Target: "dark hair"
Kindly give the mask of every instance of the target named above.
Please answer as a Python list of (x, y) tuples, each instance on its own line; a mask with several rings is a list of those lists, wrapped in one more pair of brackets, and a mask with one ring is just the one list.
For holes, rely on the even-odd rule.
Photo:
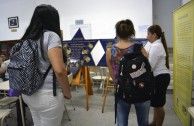
[[(49, 30), (47, 31), (52, 31), (56, 33), (62, 40), (62, 35), (60, 29), (60, 21), (58, 12), (55, 8), (50, 5), (47, 5), (43, 4), (38, 6), (37, 6), (34, 11), (33, 15), (31, 19), (31, 21), (26, 31), (21, 39), (23, 40), (30, 39), (37, 41), (36, 40), (40, 39), (41, 50), (41, 54), (43, 54), (43, 35), (44, 31)], [(44, 59), (44, 55), (42, 55), (43, 57)]]
[(59, 35), (60, 39), (61, 38), (60, 23), (58, 11), (53, 7), (51, 5), (47, 5), (43, 4), (36, 7), (34, 12), (30, 23), (25, 33), (22, 38), (23, 39), (30, 39), (37, 40), (42, 37), (44, 30), (47, 30), (52, 31)]
[(122, 39), (128, 39), (133, 37), (134, 35), (135, 37), (135, 31), (134, 26), (131, 20), (127, 19), (126, 20), (122, 20), (116, 23), (115, 27), (116, 29), (116, 36)]
[(161, 38), (162, 43), (166, 53), (166, 66), (169, 70), (169, 56), (168, 52), (167, 45), (164, 33), (159, 25), (153, 25), (148, 28), (148, 32), (152, 33), (153, 35), (155, 33), (158, 39)]

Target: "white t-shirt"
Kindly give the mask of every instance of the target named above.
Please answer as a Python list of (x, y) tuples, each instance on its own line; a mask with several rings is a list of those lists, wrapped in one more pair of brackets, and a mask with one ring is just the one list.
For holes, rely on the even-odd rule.
[(148, 55), (151, 45), (151, 42), (148, 41), (144, 47)]

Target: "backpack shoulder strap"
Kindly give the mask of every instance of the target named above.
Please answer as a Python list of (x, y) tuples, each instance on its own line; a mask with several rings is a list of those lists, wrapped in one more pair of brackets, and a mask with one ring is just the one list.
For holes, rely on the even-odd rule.
[(136, 44), (138, 43), (134, 44), (133, 52), (141, 52), (141, 49), (143, 45), (141, 44)]

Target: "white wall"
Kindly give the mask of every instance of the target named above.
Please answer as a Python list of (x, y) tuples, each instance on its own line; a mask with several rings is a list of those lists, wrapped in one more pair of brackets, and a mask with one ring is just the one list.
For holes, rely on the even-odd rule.
[[(35, 7), (35, 5), (33, 1), (31, 0), (1, 0), (0, 3), (0, 41), (5, 40), (13, 40), (20, 39), (22, 36), (27, 26), (28, 25)], [(17, 28), (17, 32), (11, 32), (11, 29), (9, 29), (8, 22), (8, 18), (10, 17), (14, 17), (17, 16), (19, 17), (19, 28)]]
[[(91, 24), (92, 39), (109, 38), (115, 38), (115, 29), (114, 27), (116, 22), (122, 19), (127, 19), (127, 18), (131, 19), (134, 23), (136, 31), (136, 38), (145, 38), (147, 33), (147, 26), (152, 25), (152, 0), (94, 0), (84, 0), (80, 1), (76, 0), (34, 0), (36, 1), (28, 0), (0, 0), (0, 41), (5, 40), (9, 40), (20, 39), (29, 23), (35, 6), (44, 3), (53, 5), (59, 12), (61, 20), (61, 28), (63, 31), (64, 37), (63, 35), (64, 40), (71, 40), (70, 33), (70, 26), (75, 24), (75, 20), (83, 19), (85, 24)], [(19, 16), (19, 27), (16, 32), (12, 32), (8, 27), (8, 18), (14, 16)]]
[(181, 5), (181, 1), (179, 0), (153, 0), (153, 23), (156, 24), (160, 25), (165, 33), (165, 35), (168, 47), (173, 47), (173, 11), (180, 7)]

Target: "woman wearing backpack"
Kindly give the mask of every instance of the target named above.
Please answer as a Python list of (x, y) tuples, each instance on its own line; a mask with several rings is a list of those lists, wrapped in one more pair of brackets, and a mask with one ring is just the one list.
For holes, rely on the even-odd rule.
[(148, 33), (147, 37), (149, 42), (151, 43), (150, 47), (146, 49), (148, 53), (148, 58), (150, 62), (154, 76), (155, 82), (155, 92), (151, 100), (151, 106), (154, 107), (153, 121), (148, 125), (150, 126), (162, 126), (164, 120), (165, 114), (165, 112), (163, 106), (165, 105), (166, 101), (166, 94), (167, 88), (170, 82), (169, 66), (168, 53), (167, 46), (165, 38), (164, 33), (159, 25), (153, 25), (148, 28)]
[[(135, 36), (135, 30), (133, 24), (131, 20), (127, 19), (128, 20), (122, 20), (116, 23), (115, 27), (116, 29), (116, 35), (118, 39), (118, 43), (117, 43), (110, 48), (107, 49), (106, 54), (106, 60), (109, 71), (110, 74), (113, 80), (117, 87), (118, 82), (117, 84), (118, 79), (119, 67), (120, 60), (123, 55), (127, 53), (131, 53), (132, 52), (134, 47), (134, 43), (130, 40)], [(116, 109), (117, 117), (117, 126), (128, 126), (128, 120), (130, 109), (132, 104), (126, 102), (120, 98), (118, 97), (116, 101), (117, 111)], [(147, 126), (148, 124), (148, 120), (150, 105), (150, 100), (146, 100), (142, 102), (134, 103), (134, 105), (136, 110), (138, 125), (141, 126)], [(147, 58), (147, 54), (144, 48), (142, 47), (141, 46), (141, 51)]]
[[(70, 99), (72, 97), (70, 91), (67, 74), (65, 68), (63, 59), (62, 46), (62, 38), (60, 28), (60, 21), (58, 12), (55, 8), (50, 5), (38, 5), (35, 9), (30, 23), (26, 31), (21, 40), (26, 40), (31, 39), (31, 42), (38, 42), (38, 52), (39, 62), (38, 67), (41, 73), (45, 73), (51, 63), (52, 67), (49, 71), (44, 82), (43, 86), (30, 96), (22, 94), (23, 99), (30, 109), (33, 120), (35, 126), (60, 126), (61, 124), (63, 114), (64, 110), (64, 98)], [(56, 82), (56, 96), (53, 96), (53, 72), (55, 73), (57, 81)]]

